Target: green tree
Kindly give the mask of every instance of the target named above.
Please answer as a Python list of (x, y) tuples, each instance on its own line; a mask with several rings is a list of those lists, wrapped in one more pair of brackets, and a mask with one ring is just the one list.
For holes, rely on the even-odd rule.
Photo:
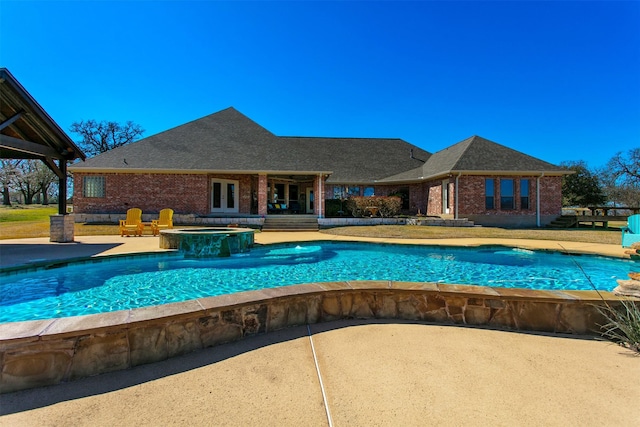
[(88, 156), (93, 156), (133, 142), (143, 135), (145, 129), (129, 120), (123, 125), (116, 122), (106, 121), (86, 120), (88, 121), (73, 122), (69, 131), (80, 135), (82, 139), (76, 143)]
[(562, 182), (563, 206), (577, 206), (584, 207), (601, 205), (605, 203), (607, 199), (604, 193), (598, 176), (590, 171), (584, 161), (577, 161), (573, 162), (563, 162), (560, 166), (568, 170), (574, 171), (574, 174), (565, 175)]

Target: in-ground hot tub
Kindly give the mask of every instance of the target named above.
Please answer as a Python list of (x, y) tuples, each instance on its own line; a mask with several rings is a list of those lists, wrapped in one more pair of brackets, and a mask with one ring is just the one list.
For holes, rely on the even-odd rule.
[(174, 229), (161, 230), (159, 244), (160, 248), (167, 249), (177, 249), (188, 257), (200, 258), (209, 257), (227, 257), (233, 254), (244, 253), (248, 252), (254, 244), (254, 230), (246, 228), (235, 228), (210, 227), (206, 228)]

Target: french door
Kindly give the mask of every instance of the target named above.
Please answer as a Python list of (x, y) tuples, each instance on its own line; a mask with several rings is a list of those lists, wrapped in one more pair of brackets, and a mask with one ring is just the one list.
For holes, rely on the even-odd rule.
[(315, 211), (315, 208), (314, 191), (312, 188), (307, 188), (306, 191), (306, 199), (305, 203), (306, 213), (311, 213), (312, 215)]
[(234, 180), (212, 179), (211, 192), (211, 212), (216, 213), (238, 213), (238, 196), (239, 182)]

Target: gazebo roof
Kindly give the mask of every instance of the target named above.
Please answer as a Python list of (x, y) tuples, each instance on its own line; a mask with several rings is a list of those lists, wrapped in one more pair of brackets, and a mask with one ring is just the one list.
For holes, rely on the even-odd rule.
[(52, 160), (60, 160), (69, 161), (79, 158), (83, 160), (87, 157), (74, 143), (70, 138), (53, 120), (17, 80), (6, 68), (0, 68), (0, 158), (17, 159), (40, 159), (49, 165), (59, 175)]

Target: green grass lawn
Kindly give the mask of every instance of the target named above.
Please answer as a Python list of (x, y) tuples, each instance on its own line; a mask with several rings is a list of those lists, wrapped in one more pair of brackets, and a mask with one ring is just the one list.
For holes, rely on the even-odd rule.
[(49, 217), (58, 213), (58, 208), (54, 205), (49, 206), (37, 205), (17, 205), (9, 207), (4, 206), (0, 207), (0, 223), (21, 222), (36, 222), (49, 221)]
[[(20, 205), (10, 207), (0, 206), (0, 239), (34, 238), (37, 237), (48, 237), (50, 229), (50, 216), (58, 213), (58, 209), (56, 205), (45, 206), (41, 205)], [(75, 235), (79, 236), (88, 235), (119, 235), (119, 225), (92, 225), (77, 223), (75, 225)]]

